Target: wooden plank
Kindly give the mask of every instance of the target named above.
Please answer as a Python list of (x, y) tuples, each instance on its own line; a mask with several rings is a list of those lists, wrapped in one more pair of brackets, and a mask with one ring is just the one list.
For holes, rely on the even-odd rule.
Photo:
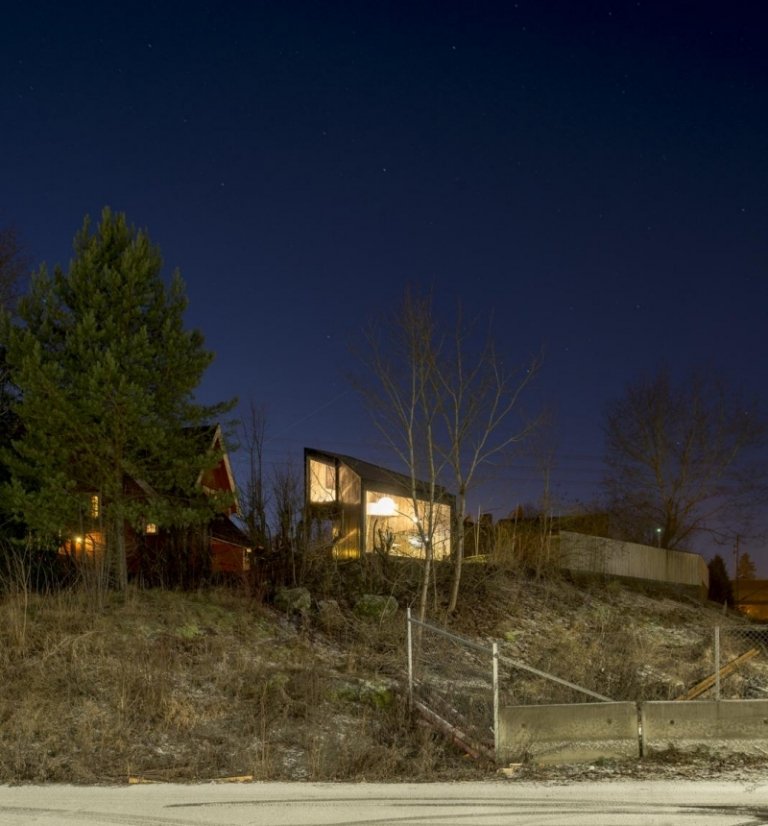
[(451, 741), (476, 760), (484, 757), (491, 760), (496, 759), (493, 750), (480, 743), (473, 742), (471, 738), (457, 727), (442, 718), (436, 713), (418, 700), (414, 700), (413, 705), (425, 720), (448, 736)]
[[(733, 673), (741, 666), (759, 654), (759, 648), (753, 648), (723, 666), (719, 671), (719, 675), (721, 679), (728, 676)], [(699, 696), (714, 685), (717, 679), (717, 673), (714, 673), (703, 680), (694, 686), (684, 694), (674, 699), (684, 701), (691, 700)]]

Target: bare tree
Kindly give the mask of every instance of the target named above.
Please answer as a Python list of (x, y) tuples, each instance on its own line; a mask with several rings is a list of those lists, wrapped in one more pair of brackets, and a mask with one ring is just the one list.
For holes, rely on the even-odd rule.
[(521, 369), (507, 370), (495, 349), (492, 339), (488, 336), (479, 350), (472, 357), (470, 340), (474, 325), (465, 325), (459, 308), (453, 337), (444, 341), (434, 360), (447, 457), (457, 495), (454, 568), (448, 611), (455, 612), (459, 593), (464, 552), (464, 533), (461, 529), (467, 512), (467, 495), (479, 469), (493, 457), (525, 439), (537, 422), (520, 417), (520, 397), (538, 371), (541, 363), (537, 357), (530, 358)]
[(437, 449), (436, 433), (439, 413), (435, 379), (434, 342), (436, 335), (430, 309), (431, 304), (408, 293), (399, 312), (387, 324), (387, 334), (383, 335), (380, 327), (374, 323), (368, 333), (369, 352), (366, 365), (375, 380), (358, 382), (376, 425), (410, 475), (412, 506), (424, 560), (419, 600), (419, 615), (422, 621), (425, 617), (434, 559), (434, 543), (438, 499), (440, 494), (438, 478), (444, 465)]
[(267, 421), (265, 409), (252, 402), (248, 406), (247, 416), (241, 427), (241, 445), (246, 452), (248, 474), (242, 496), (243, 516), (251, 540), (257, 547), (266, 548), (269, 542), (269, 530), (267, 514), (268, 504), (264, 473), (264, 455)]
[(289, 561), (290, 569), (289, 573), (292, 584), (297, 584), (299, 577), (297, 570), (297, 554), (299, 542), (298, 527), (302, 514), (301, 478), (292, 465), (287, 465), (275, 468), (272, 475), (272, 497), (274, 514), (273, 551)]
[[(539, 358), (532, 358), (519, 370), (508, 370), (497, 353), (489, 334), (477, 346), (476, 324), (466, 324), (459, 307), (454, 328), (446, 335), (439, 326), (431, 297), (418, 295), (409, 290), (393, 319), (388, 323), (385, 337), (375, 327), (368, 336), (370, 355), (367, 365), (375, 383), (360, 383), (375, 423), (411, 476), (413, 502), (425, 555), (419, 607), (420, 616), (424, 618), (433, 562), (432, 540), (442, 484), (456, 491), (453, 557), (453, 575), (447, 610), (453, 612), (458, 602), (464, 552), (464, 522), (467, 510), (467, 497), (480, 468), (493, 457), (523, 439), (533, 427), (520, 416), (519, 398), (539, 369)], [(424, 496), (424, 483), (428, 488), (427, 507), (418, 498)]]
[(665, 370), (630, 384), (623, 396), (608, 406), (604, 423), (606, 471), (603, 484), (611, 513), (617, 520), (620, 532), (628, 539), (669, 548), (685, 546), (697, 533), (736, 519), (743, 520), (754, 505), (764, 500), (766, 476), (764, 451), (767, 431), (765, 420), (754, 404), (746, 403), (739, 394), (711, 373), (693, 372), (676, 384)]

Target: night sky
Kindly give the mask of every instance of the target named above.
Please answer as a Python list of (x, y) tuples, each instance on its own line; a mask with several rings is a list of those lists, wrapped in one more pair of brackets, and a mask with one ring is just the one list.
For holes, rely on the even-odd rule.
[[(108, 205), (151, 233), (170, 269), (180, 269), (190, 297), (188, 324), (200, 328), (217, 356), (200, 391), (205, 402), (235, 396), (266, 407), (268, 462), (300, 465), (303, 446), (345, 453), (385, 465), (394, 463), (345, 377), (358, 364), (348, 352), (371, 316), (391, 314), (409, 283), (433, 290), (442, 309), (461, 301), (468, 314), (494, 315), (495, 340), (507, 364), (518, 364), (542, 350), (545, 362), (525, 406), (532, 412), (545, 405), (553, 410), (556, 457), (552, 491), (561, 503), (592, 500), (601, 474), (601, 417), (605, 404), (643, 371), (709, 366), (721, 371), (740, 389), (768, 403), (766, 322), (768, 242), (768, 6), (758, 2), (449, 2), (299, 2), (84, 3), (4, 3), (0, 39), (2, 101), (0, 226), (15, 226), (33, 262), (67, 263), (81, 220)], [(542, 494), (536, 459), (527, 456), (480, 490), (471, 505), (499, 517)], [(761, 545), (747, 546), (762, 566)]]

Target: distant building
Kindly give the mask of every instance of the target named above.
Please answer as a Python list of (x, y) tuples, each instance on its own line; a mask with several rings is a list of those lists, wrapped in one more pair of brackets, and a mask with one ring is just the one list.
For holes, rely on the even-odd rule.
[(746, 579), (740, 578), (732, 582), (734, 598), (734, 607), (752, 619), (764, 621), (768, 620), (768, 580), (760, 579)]
[[(156, 522), (147, 516), (139, 525), (124, 521), (122, 540), (125, 546), (128, 574), (147, 582), (188, 582), (212, 574), (240, 574), (250, 569), (252, 549), (249, 539), (230, 517), (239, 515), (237, 490), (228, 455), (225, 449), (221, 426), (216, 425), (185, 429), (185, 434), (199, 443), (201, 455), (209, 454), (217, 459), (214, 463), (199, 473), (194, 485), (196, 496), (205, 498), (213, 505), (208, 523), (185, 529)], [(106, 526), (103, 521), (104, 502), (98, 491), (88, 491), (88, 511), (82, 515), (79, 525), (64, 527), (59, 552), (79, 564), (103, 561), (107, 548)], [(156, 491), (147, 482), (126, 474), (123, 481), (123, 493), (132, 500), (136, 508), (150, 512), (152, 502), (179, 495), (173, 491)]]

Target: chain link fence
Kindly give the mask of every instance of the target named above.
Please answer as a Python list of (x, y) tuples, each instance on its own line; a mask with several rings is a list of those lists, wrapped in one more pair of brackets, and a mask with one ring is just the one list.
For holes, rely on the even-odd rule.
[[(500, 656), (517, 659), (616, 701), (658, 701), (692, 699), (768, 699), (768, 626), (737, 624), (704, 626), (674, 625), (659, 626), (650, 622), (625, 628), (595, 625), (563, 628), (541, 637), (522, 631), (500, 645)], [(506, 690), (514, 704), (546, 704), (583, 702), (581, 695), (555, 681), (535, 679), (532, 675), (520, 671)]]
[(712, 687), (702, 696), (717, 700), (726, 699), (768, 699), (768, 625), (725, 625), (715, 627), (713, 634), (713, 662)]
[(521, 638), (482, 642), (473, 641), (412, 617), (408, 614), (409, 689), (412, 706), (471, 754), (495, 758), (499, 748), (499, 709), (513, 707), (631, 701), (768, 699), (768, 626), (738, 625), (692, 628), (637, 629), (630, 631), (594, 628), (583, 636), (566, 638), (566, 630), (539, 645), (521, 644)]
[(409, 694), (410, 705), (418, 711), (473, 756), (495, 758), (499, 694), (498, 687), (498, 644), (483, 645), (461, 637), (431, 624), (422, 622), (412, 617), (409, 609), (407, 631)]
[(409, 697), (412, 705), (472, 755), (494, 758), (498, 755), (499, 710), (502, 706), (521, 705), (532, 695), (525, 687), (548, 685), (576, 701), (610, 701), (608, 697), (505, 655), (498, 640), (483, 644), (462, 637), (439, 627), (413, 618), (408, 610), (408, 653)]

